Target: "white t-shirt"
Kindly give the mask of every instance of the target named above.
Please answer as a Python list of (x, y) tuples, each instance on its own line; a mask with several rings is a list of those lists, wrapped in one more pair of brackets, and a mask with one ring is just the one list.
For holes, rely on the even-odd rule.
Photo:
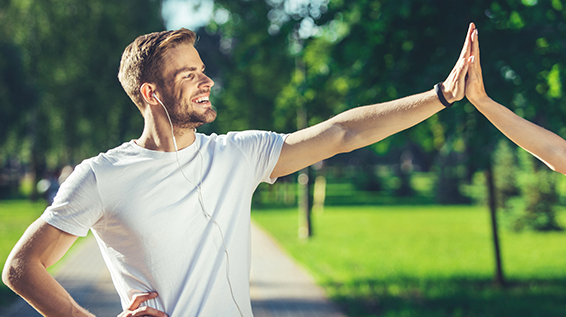
[[(240, 316), (232, 299), (226, 276), (226, 257), (219, 228), (204, 213), (198, 199), (198, 189), (182, 176), (174, 152), (161, 152), (148, 150), (131, 141), (114, 149), (82, 162), (62, 185), (52, 204), (41, 217), (55, 227), (74, 235), (85, 236), (90, 228), (97, 240), (124, 308), (128, 306), (133, 294), (156, 291), (160, 296), (144, 304), (165, 312), (171, 317), (202, 316)], [(250, 213), (252, 194), (261, 181), (272, 183), (276, 180), (269, 177), (278, 160), (285, 136), (271, 132), (245, 131), (220, 136), (197, 134), (197, 141), (177, 153), (185, 176), (194, 184), (200, 184), (206, 212), (213, 216), (221, 228), (229, 254), (229, 276), (235, 298), (244, 316), (252, 316), (249, 292), (250, 246)]]

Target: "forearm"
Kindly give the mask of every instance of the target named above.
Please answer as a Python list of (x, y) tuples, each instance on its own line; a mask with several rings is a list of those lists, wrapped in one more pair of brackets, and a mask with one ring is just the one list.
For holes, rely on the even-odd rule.
[(563, 174), (566, 173), (566, 141), (562, 138), (554, 133), (520, 117), (507, 108), (486, 96), (480, 100), (472, 102), (482, 114), (509, 139), (539, 159), (552, 169)]
[(94, 315), (78, 305), (69, 294), (46, 270), (44, 266), (40, 263), (29, 261), (25, 262), (21, 261), (15, 262), (9, 261), (5, 270), (4, 277), (5, 284), (27, 301), (44, 316), (62, 316), (93, 317)]
[(35, 308), (45, 316), (94, 316), (78, 305), (59, 283), (45, 269), (58, 261), (75, 241), (77, 237), (62, 231), (48, 224), (40, 218), (30, 225), (9, 255), (2, 273), (2, 279), (5, 284), (25, 299)]
[(339, 142), (340, 146), (340, 152), (348, 152), (377, 142), (391, 135), (415, 125), (423, 121), (444, 108), (433, 90), (384, 103), (355, 108), (340, 114), (329, 120), (329, 122), (340, 127), (342, 131)]

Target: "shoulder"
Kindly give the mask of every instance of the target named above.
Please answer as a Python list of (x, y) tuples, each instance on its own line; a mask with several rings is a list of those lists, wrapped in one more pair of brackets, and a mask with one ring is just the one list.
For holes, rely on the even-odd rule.
[(226, 145), (230, 143), (234, 144), (235, 143), (260, 141), (263, 139), (273, 138), (283, 134), (273, 132), (257, 130), (246, 130), (244, 131), (234, 131), (219, 135), (215, 133), (208, 135), (198, 133), (199, 141), (203, 145), (207, 144)]
[(287, 135), (269, 131), (250, 130), (246, 131), (236, 132), (231, 132), (226, 135), (226, 143), (231, 144), (244, 152), (248, 152), (257, 153), (266, 152), (270, 153), (274, 150), (278, 150), (282, 146)]
[(280, 138), (284, 138), (285, 135), (269, 131), (253, 130), (245, 130), (247, 131), (229, 132), (226, 136), (226, 138), (234, 142), (268, 142)]
[(143, 152), (141, 147), (137, 146), (133, 140), (132, 141), (126, 142), (119, 146), (111, 149), (87, 160), (92, 167), (93, 165), (100, 166), (108, 166), (125, 161), (133, 159), (139, 159), (143, 156)]

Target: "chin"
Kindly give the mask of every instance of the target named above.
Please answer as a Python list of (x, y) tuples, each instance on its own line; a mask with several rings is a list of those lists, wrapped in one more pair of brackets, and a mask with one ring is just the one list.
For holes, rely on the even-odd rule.
[(216, 118), (217, 116), (217, 112), (212, 108), (206, 110), (202, 117), (202, 121), (201, 119), (202, 124), (205, 124), (213, 122)]
[(216, 111), (212, 109), (208, 109), (205, 113), (201, 118), (200, 120), (196, 120), (191, 122), (192, 127), (196, 128), (195, 129), (200, 127), (204, 125), (205, 124), (211, 123), (216, 120), (217, 115)]

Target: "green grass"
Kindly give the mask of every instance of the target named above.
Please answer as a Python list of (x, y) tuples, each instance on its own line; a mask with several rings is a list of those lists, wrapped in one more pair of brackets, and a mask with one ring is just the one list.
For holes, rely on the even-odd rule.
[[(11, 250), (24, 232), (27, 227), (41, 215), (46, 206), (44, 202), (38, 202), (34, 203), (27, 201), (16, 200), (14, 201), (9, 200), (5, 201), (0, 201), (0, 261), (2, 268)], [(2, 283), (0, 283), (0, 306), (10, 303), (16, 295)]]
[[(350, 316), (565, 316), (566, 309), (566, 233), (513, 233), (501, 230), (501, 238), (504, 272), (510, 284), (505, 290), (494, 287), (491, 281), (495, 269), (488, 211), (482, 207), (458, 206), (376, 206), (370, 207), (327, 207), (323, 214), (314, 218), (314, 237), (307, 241), (297, 239), (297, 209), (281, 209), (253, 211), (253, 219), (273, 235), (290, 254), (311, 273), (317, 282), (324, 287), (329, 297), (341, 305)], [(560, 212), (561, 223), (566, 223), (566, 212)]]

